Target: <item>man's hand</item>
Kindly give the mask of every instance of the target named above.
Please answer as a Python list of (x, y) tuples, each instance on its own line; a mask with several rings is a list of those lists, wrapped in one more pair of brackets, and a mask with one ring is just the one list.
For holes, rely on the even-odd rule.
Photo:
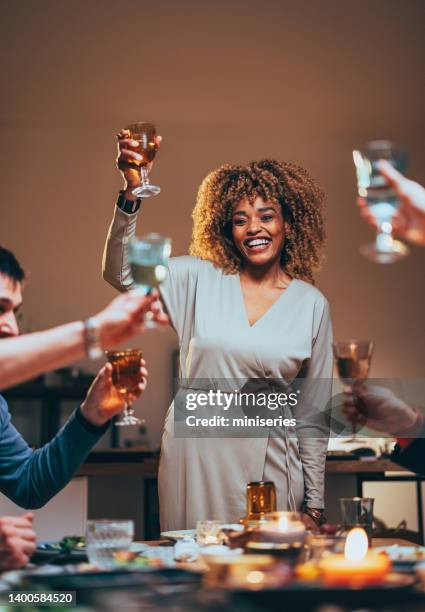
[[(135, 149), (139, 146), (138, 141), (131, 139), (130, 130), (123, 129), (117, 134), (118, 146), (118, 155), (116, 159), (117, 166), (123, 176), (124, 182), (125, 197), (129, 200), (135, 200), (138, 198), (132, 194), (133, 189), (139, 186), (141, 182), (141, 176), (140, 165), (143, 158)], [(159, 149), (162, 140), (162, 136), (157, 136), (156, 141), (157, 149)], [(149, 174), (154, 162), (150, 162), (146, 168)]]
[(407, 404), (387, 388), (365, 383), (359, 383), (353, 386), (352, 392), (346, 392), (346, 399), (344, 403), (343, 412), (351, 422), (361, 424), (377, 431), (395, 436), (400, 435), (415, 435), (416, 431), (422, 424), (421, 416), (416, 409)]
[(32, 525), (33, 517), (33, 513), (26, 513), (19, 517), (0, 517), (0, 570), (6, 570), (17, 569), (26, 565), (34, 552), (36, 547), (36, 535)]
[(95, 321), (99, 328), (101, 343), (104, 349), (111, 348), (128, 340), (142, 331), (145, 314), (149, 311), (153, 313), (153, 320), (160, 325), (166, 325), (169, 321), (168, 317), (163, 311), (158, 292), (154, 290), (147, 296), (143, 294), (140, 290), (136, 289), (121, 295), (116, 298), (102, 311), (94, 317)]
[[(394, 233), (410, 242), (425, 246), (425, 188), (417, 182), (408, 179), (394, 168), (388, 161), (380, 160), (378, 168), (381, 174), (386, 178), (387, 182), (396, 192), (400, 199), (400, 207), (396, 213), (392, 221)], [(358, 198), (358, 204), (361, 210), (361, 215), (367, 222), (376, 227), (376, 219), (371, 213), (367, 205), (367, 200), (363, 198)]]
[[(96, 426), (102, 426), (114, 416), (124, 410), (126, 402), (122, 394), (119, 394), (112, 382), (112, 365), (108, 362), (99, 372), (97, 376), (93, 382), (81, 407), (81, 412), (86, 419), (92, 424)], [(129, 398), (133, 402), (146, 389), (148, 372), (146, 368), (145, 360), (141, 358), (140, 369), (141, 381), (138, 386), (138, 391)]]

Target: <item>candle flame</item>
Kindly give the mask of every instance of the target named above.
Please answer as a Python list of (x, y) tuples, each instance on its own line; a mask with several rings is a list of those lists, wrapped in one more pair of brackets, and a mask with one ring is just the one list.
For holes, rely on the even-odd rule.
[(287, 529), (289, 524), (288, 518), (285, 516), (280, 516), (278, 520), (278, 529), (283, 531)]
[(367, 535), (364, 529), (360, 528), (354, 528), (348, 533), (345, 544), (345, 548), (344, 552), (346, 560), (355, 562), (360, 561), (365, 558), (368, 548), (368, 540)]

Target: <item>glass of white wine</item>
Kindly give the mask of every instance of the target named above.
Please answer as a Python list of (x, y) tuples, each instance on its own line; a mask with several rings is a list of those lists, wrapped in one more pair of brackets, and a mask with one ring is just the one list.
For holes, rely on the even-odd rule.
[(360, 253), (365, 257), (374, 262), (383, 264), (396, 262), (406, 257), (409, 253), (408, 247), (400, 241), (394, 239), (393, 234), (392, 220), (400, 204), (398, 195), (387, 182), (385, 177), (378, 171), (377, 162), (385, 160), (395, 167), (398, 171), (404, 173), (406, 166), (406, 156), (402, 149), (392, 142), (387, 140), (375, 140), (367, 143), (362, 152), (357, 150), (353, 150), (353, 160), (356, 168), (358, 193), (361, 197), (366, 198), (370, 212), (376, 220), (377, 230), (375, 242), (360, 246)]
[[(363, 381), (368, 378), (374, 346), (374, 342), (369, 340), (346, 340), (333, 343), (333, 349), (338, 375), (344, 386), (345, 391), (351, 392), (354, 383)], [(346, 442), (351, 442), (356, 441), (356, 424), (352, 423), (352, 437)]]
[[(136, 287), (142, 289), (146, 295), (154, 288), (159, 286), (161, 282), (165, 279), (168, 272), (168, 267), (172, 244), (171, 239), (162, 236), (156, 233), (151, 233), (144, 236), (131, 238), (128, 247), (128, 255), (133, 281)], [(151, 328), (156, 327), (152, 313), (148, 312), (145, 317), (145, 326)]]

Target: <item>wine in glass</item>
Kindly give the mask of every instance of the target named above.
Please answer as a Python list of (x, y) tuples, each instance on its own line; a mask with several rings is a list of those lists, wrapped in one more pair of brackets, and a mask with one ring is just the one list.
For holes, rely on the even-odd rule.
[(374, 262), (383, 264), (395, 262), (409, 255), (409, 249), (405, 244), (393, 238), (392, 220), (400, 204), (398, 195), (378, 170), (377, 165), (378, 160), (386, 160), (400, 172), (405, 172), (406, 156), (404, 152), (391, 141), (382, 140), (368, 142), (363, 152), (353, 150), (353, 160), (356, 168), (358, 191), (360, 196), (366, 198), (369, 209), (376, 221), (377, 231), (375, 242), (363, 245), (360, 249), (361, 254)]
[[(367, 340), (349, 340), (347, 341), (341, 341), (333, 343), (333, 349), (335, 361), (339, 377), (344, 385), (345, 391), (351, 391), (354, 383), (366, 380), (368, 378), (374, 346), (374, 342)], [(356, 440), (356, 426), (353, 422), (352, 427), (353, 437), (346, 442), (352, 442)]]
[(150, 183), (147, 169), (147, 165), (154, 160), (158, 146), (156, 142), (156, 128), (152, 123), (146, 122), (137, 122), (127, 126), (126, 129), (130, 131), (130, 138), (138, 142), (138, 147), (134, 150), (141, 155), (142, 159), (140, 163), (141, 177), (141, 185), (133, 190), (133, 194), (140, 198), (145, 198), (155, 196), (160, 193), (160, 187)]
[[(156, 233), (151, 233), (139, 238), (135, 237), (130, 240), (128, 250), (128, 256), (133, 280), (136, 287), (141, 288), (147, 294), (164, 280), (168, 272), (168, 265), (171, 252), (171, 239), (162, 236)], [(147, 312), (145, 316), (145, 323), (146, 327), (152, 328), (156, 326), (151, 312)]]
[(120, 426), (143, 424), (144, 422), (135, 416), (132, 406), (132, 399), (137, 392), (139, 383), (142, 381), (141, 368), (142, 351), (138, 349), (126, 349), (122, 350), (117, 350), (107, 351), (106, 354), (108, 361), (112, 366), (112, 381), (118, 393), (124, 397), (126, 403), (121, 420), (115, 421), (115, 425)]

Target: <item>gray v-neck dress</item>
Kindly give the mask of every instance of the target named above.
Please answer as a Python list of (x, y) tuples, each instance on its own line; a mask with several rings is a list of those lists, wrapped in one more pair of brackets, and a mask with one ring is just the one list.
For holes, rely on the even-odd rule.
[[(289, 384), (302, 372), (307, 379), (328, 379), (330, 384), (320, 385), (321, 397), (315, 397), (315, 402), (324, 412), (331, 392), (332, 364), (332, 334), (328, 303), (320, 291), (307, 283), (294, 279), (267, 312), (251, 327), (248, 321), (239, 276), (225, 274), (209, 262), (191, 257), (180, 257), (171, 259), (168, 276), (159, 289), (179, 339), (181, 376), (184, 380), (273, 378)], [(277, 490), (278, 509), (298, 509), (304, 504), (317, 508), (324, 508), (324, 480), (328, 430), (325, 414), (297, 428), (296, 437), (288, 437), (285, 427), (266, 438), (179, 438), (174, 436), (174, 403), (167, 412), (162, 440), (159, 479), (161, 530), (193, 528), (198, 520), (212, 518), (233, 522), (245, 514), (246, 485), (248, 481), (273, 480)], [(131, 288), (131, 278), (126, 255), (126, 242), (135, 230), (135, 215), (127, 215), (117, 209), (107, 240), (104, 257), (104, 278), (121, 290)], [(302, 417), (303, 406), (297, 406), (293, 416)]]

